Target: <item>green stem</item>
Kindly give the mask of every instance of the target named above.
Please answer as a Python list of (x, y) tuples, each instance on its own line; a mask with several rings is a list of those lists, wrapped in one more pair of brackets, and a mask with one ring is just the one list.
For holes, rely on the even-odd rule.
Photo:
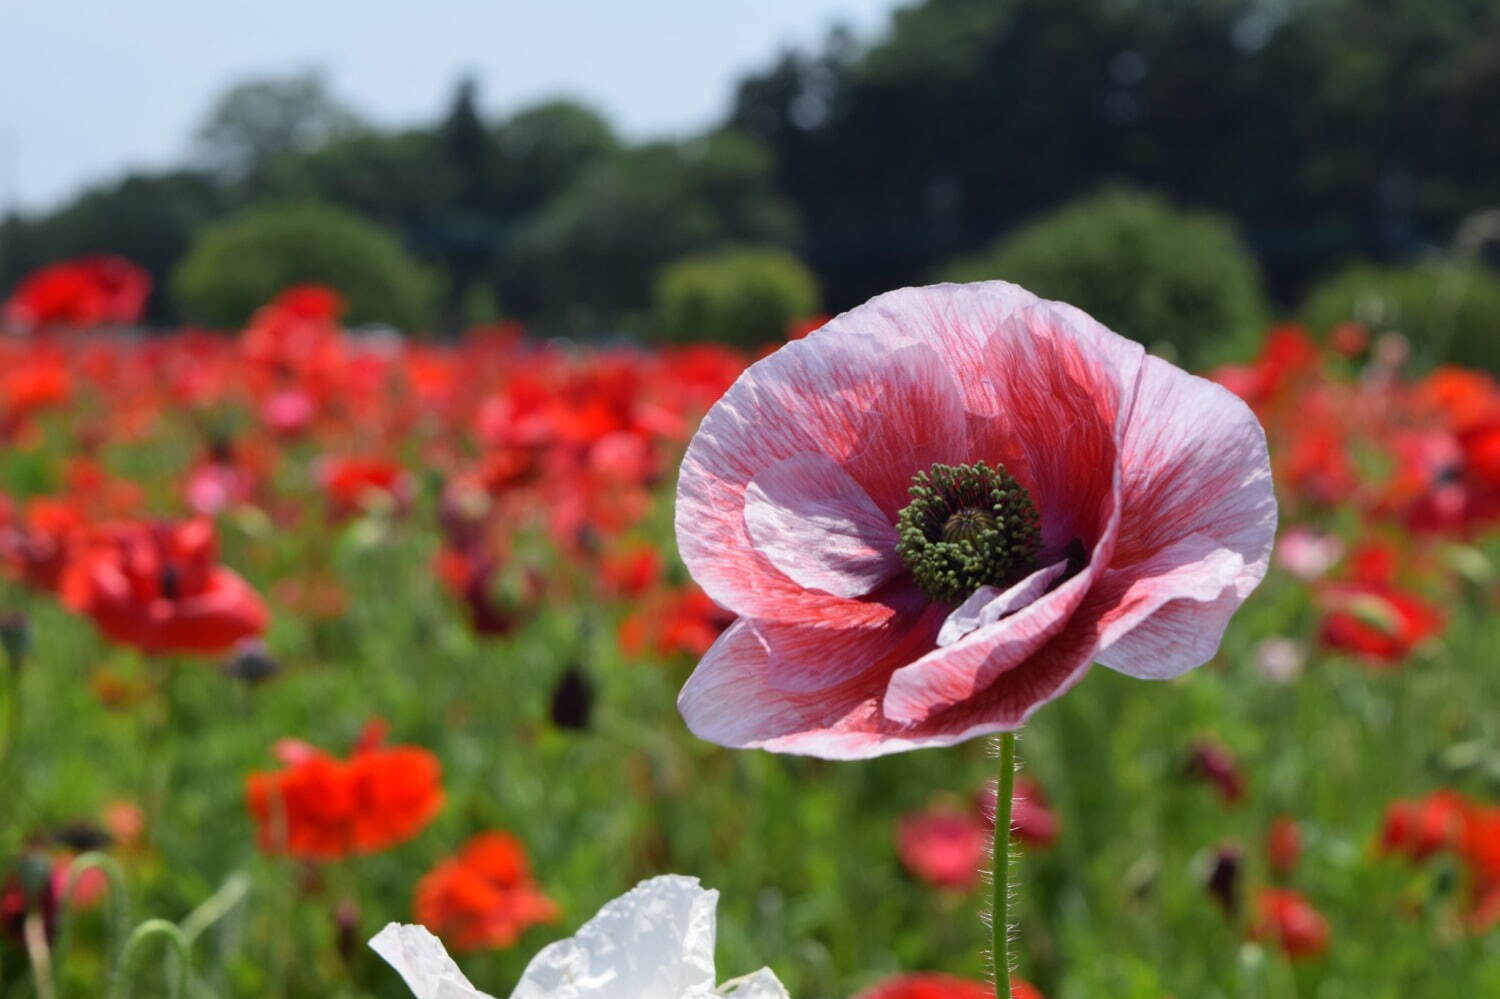
[(106, 855), (96, 852), (89, 852), (74, 858), (68, 870), (64, 893), (59, 905), (57, 942), (53, 951), (53, 971), (58, 980), (62, 981), (62, 968), (71, 946), (75, 913), (73, 901), (78, 886), (84, 875), (93, 870), (101, 871), (108, 883), (108, 953), (107, 957), (108, 977), (113, 978), (117, 973), (123, 953), (127, 929), (128, 903), (124, 874), (117, 862)]
[(992, 904), (993, 961), (996, 999), (1011, 999), (1009, 943), (1010, 847), (1010, 835), (1015, 773), (1015, 732), (1004, 732), (1000, 738), (1000, 758), (994, 826)]
[(178, 927), (165, 919), (150, 919), (138, 926), (131, 935), (124, 949), (122, 961), (109, 991), (110, 999), (129, 999), (132, 994), (131, 979), (140, 954), (151, 939), (159, 937), (165, 941), (170, 956), (165, 972), (168, 980), (172, 999), (180, 999), (185, 995), (190, 971), (190, 948)]
[(251, 883), (249, 876), (241, 870), (230, 875), (214, 895), (194, 909), (179, 925), (183, 936), (190, 945), (206, 930), (216, 923), (242, 902), (250, 889)]
[(6, 700), (6, 720), (3, 738), (0, 738), (0, 777), (6, 776), (11, 758), (19, 739), (22, 711), (21, 671), (20, 664), (7, 653), (5, 657), (9, 682)]

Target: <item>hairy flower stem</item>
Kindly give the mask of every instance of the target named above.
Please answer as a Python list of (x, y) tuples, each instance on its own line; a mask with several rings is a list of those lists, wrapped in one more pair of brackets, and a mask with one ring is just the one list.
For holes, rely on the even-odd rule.
[(1015, 732), (1005, 732), (999, 737), (1000, 760), (995, 812), (993, 851), (992, 956), (994, 965), (996, 999), (1011, 999), (1009, 945), (1010, 837), (1015, 771)]

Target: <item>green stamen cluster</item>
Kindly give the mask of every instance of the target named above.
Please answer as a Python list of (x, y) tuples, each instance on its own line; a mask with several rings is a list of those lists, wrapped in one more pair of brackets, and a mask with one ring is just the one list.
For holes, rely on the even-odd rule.
[(1027, 491), (1000, 465), (992, 467), (982, 462), (955, 466), (937, 464), (914, 476), (909, 493), (912, 501), (897, 515), (898, 553), (919, 587), (935, 600), (956, 606), (983, 585), (1005, 586), (1032, 569), (1041, 544), (1037, 510)]

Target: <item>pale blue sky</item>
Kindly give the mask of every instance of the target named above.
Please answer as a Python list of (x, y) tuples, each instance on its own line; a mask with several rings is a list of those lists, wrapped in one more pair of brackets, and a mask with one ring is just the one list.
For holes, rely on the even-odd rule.
[(486, 108), (498, 112), (537, 98), (562, 94), (581, 98), (604, 110), (625, 134), (635, 138), (683, 133), (711, 122), (727, 108), (735, 79), (747, 69), (765, 65), (785, 43), (816, 44), (835, 21), (848, 24), (864, 37), (880, 29), (899, 0), (469, 0), (365, 0), (0, 0), (0, 207), (42, 208), (129, 166), (167, 166), (186, 154), (190, 132), (212, 98), (226, 83), (245, 76), (314, 67), (323, 69), (335, 92), (378, 122), (403, 123), (430, 119), (444, 107), (458, 74), (471, 70), (481, 78)]

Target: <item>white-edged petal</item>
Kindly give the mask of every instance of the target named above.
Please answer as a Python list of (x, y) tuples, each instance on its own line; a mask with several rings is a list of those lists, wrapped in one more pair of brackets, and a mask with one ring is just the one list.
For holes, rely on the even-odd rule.
[(553, 943), (539, 952), (528, 966), (510, 999), (667, 999), (711, 995), (714, 988), (715, 911), (718, 892), (701, 888), (696, 878), (668, 874), (642, 882), (632, 890), (608, 903), (571, 938)]
[(725, 983), (713, 994), (734, 999), (789, 999), (786, 989), (769, 968), (764, 968), (756, 972)]
[(487, 994), (475, 989), (448, 954), (440, 940), (421, 925), (399, 924), (393, 922), (388, 924), (369, 941), (369, 946), (398, 972), (417, 999), (494, 999)]
[(993, 586), (982, 586), (945, 619), (936, 641), (939, 648), (951, 645), (982, 626), (994, 623), (1028, 605), (1047, 592), (1048, 587), (1067, 569), (1068, 560), (1063, 560), (1037, 570), (1003, 591)]

